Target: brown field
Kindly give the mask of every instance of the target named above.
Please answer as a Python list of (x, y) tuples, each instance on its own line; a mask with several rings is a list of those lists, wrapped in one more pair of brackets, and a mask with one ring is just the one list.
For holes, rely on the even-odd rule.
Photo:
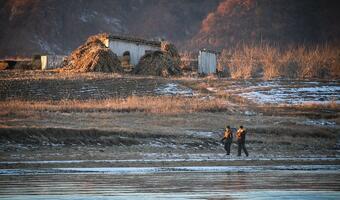
[[(206, 78), (195, 79), (191, 78), (178, 78), (168, 79), (162, 78), (95, 73), (81, 74), (63, 74), (52, 72), (14, 71), (0, 72), (0, 146), (1, 160), (102, 159), (145, 159), (149, 157), (162, 159), (167, 158), (189, 158), (193, 156), (219, 158), (225, 153), (220, 142), (224, 127), (228, 124), (235, 128), (242, 124), (248, 129), (247, 144), (252, 158), (303, 157), (332, 157), (337, 156), (339, 136), (339, 107), (338, 103), (295, 105), (260, 105), (239, 96), (237, 91), (222, 92), (227, 88), (231, 88), (238, 84), (228, 79)], [(189, 88), (195, 93), (191, 96), (162, 95), (155, 92), (158, 87), (172, 82), (183, 88)], [(307, 124), (314, 120), (331, 120), (335, 125)], [(236, 144), (233, 144), (232, 155), (236, 155)]]

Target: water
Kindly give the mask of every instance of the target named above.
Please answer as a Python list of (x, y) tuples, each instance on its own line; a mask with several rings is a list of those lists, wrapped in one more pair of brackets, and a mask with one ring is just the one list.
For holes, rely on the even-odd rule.
[(250, 166), (244, 167), (239, 170), (235, 170), (236, 167), (197, 167), (161, 168), (70, 168), (11, 170), (1, 170), (0, 181), (0, 199), (18, 199), (22, 200), (35, 199), (64, 200), (68, 199), (79, 200), (97, 199), (102, 200), (115, 199), (340, 199), (340, 176), (339, 166), (315, 166), (289, 167), (285, 168), (279, 167), (256, 167), (254, 171)]

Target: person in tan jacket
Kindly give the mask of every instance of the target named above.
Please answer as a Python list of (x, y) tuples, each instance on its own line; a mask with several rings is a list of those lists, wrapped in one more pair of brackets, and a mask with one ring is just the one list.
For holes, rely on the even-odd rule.
[(230, 155), (230, 148), (232, 143), (233, 135), (232, 131), (230, 127), (231, 126), (227, 126), (226, 130), (225, 128), (224, 136), (221, 141), (223, 144), (224, 142), (224, 147), (227, 153), (227, 155)]
[(244, 130), (243, 126), (239, 126), (241, 127), (238, 129), (236, 134), (238, 146), (238, 156), (241, 156), (241, 152), (242, 148), (247, 157), (249, 156), (247, 155), (249, 155), (245, 145), (245, 141), (246, 133), (247, 133), (245, 129)]

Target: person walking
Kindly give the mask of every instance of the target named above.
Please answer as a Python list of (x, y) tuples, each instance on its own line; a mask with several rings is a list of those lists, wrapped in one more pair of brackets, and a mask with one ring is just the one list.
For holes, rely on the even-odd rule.
[(221, 141), (223, 144), (224, 142), (224, 147), (227, 153), (227, 155), (230, 155), (230, 149), (232, 142), (233, 136), (232, 131), (230, 127), (231, 126), (227, 126), (226, 130), (225, 128), (224, 136)]
[(247, 157), (249, 156), (247, 155), (249, 155), (245, 145), (246, 131), (243, 127), (244, 126), (240, 126), (239, 129), (238, 129), (236, 134), (238, 146), (238, 156), (241, 156), (241, 154), (242, 148)]

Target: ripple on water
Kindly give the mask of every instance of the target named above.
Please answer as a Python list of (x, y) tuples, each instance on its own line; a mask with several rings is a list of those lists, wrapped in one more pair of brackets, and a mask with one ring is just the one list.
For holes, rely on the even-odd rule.
[(204, 172), (171, 172), (136, 174), (103, 174), (99, 173), (93, 174), (37, 174), (15, 175), (4, 175), (0, 176), (0, 199), (20, 199), (24, 200), (37, 199), (61, 200), (68, 199), (78, 200), (97, 199), (142, 199), (180, 199), (209, 199), (213, 198), (228, 199), (320, 199), (340, 199), (340, 177), (338, 171), (295, 171), (280, 171), (234, 172), (212, 172), (208, 173)]

